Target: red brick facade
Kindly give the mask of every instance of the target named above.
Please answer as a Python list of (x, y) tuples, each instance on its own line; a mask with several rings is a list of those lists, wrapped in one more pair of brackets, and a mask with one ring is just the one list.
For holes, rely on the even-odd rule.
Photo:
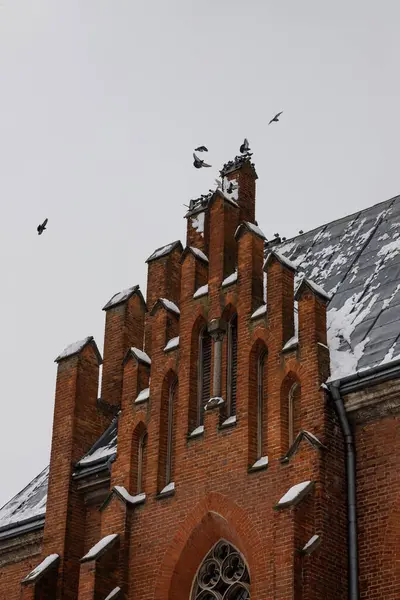
[[(238, 182), (238, 200), (233, 201), (217, 190), (205, 209), (204, 230), (195, 229), (189, 215), (187, 244), (205, 252), (208, 260), (176, 243), (170, 252), (150, 260), (146, 306), (138, 291), (106, 310), (102, 402), (96, 402), (99, 358), (93, 341), (78, 353), (60, 360), (58, 366), (48, 500), (43, 540), (32, 555), (20, 561), (12, 547), (0, 566), (0, 598), (42, 600), (104, 600), (109, 595), (127, 600), (194, 600), (192, 585), (202, 561), (221, 538), (241, 553), (250, 577), (249, 598), (256, 600), (335, 600), (348, 598), (345, 448), (338, 420), (323, 384), (329, 376), (329, 354), (326, 336), (326, 299), (305, 284), (298, 293), (298, 343), (286, 345), (294, 335), (294, 270), (272, 254), (265, 267), (267, 279), (266, 309), (253, 313), (263, 305), (264, 238), (258, 228), (240, 224), (245, 220), (254, 225), (256, 173), (247, 161), (227, 175)], [(392, 416), (367, 422), (355, 421), (358, 475), (360, 598), (394, 600), (400, 597), (398, 526), (400, 506), (398, 421)], [(222, 331), (234, 315), (238, 315), (236, 414), (230, 414), (227, 405), (229, 359), (226, 333), (222, 343), (221, 395), (225, 402), (206, 405), (203, 429), (192, 435), (197, 426), (197, 396), (200, 330), (214, 319), (220, 319)], [(96, 493), (72, 477), (75, 464), (108, 426), (118, 408), (118, 452), (107, 481), (96, 483)], [(51, 552), (61, 559), (31, 582), (21, 580)], [(291, 487), (309, 481), (302, 493), (283, 506), (277, 503)], [(81, 560), (98, 541), (112, 534), (118, 535), (93, 558)], [(219, 599), (218, 586), (207, 595), (198, 595), (199, 600)], [(319, 536), (312, 552), (302, 550), (313, 536)], [(149, 386), (149, 399), (135, 403), (139, 393)], [(130, 347), (145, 349), (151, 360), (150, 364)], [(165, 352), (166, 343), (179, 335), (179, 344)], [(208, 283), (208, 293), (193, 298), (197, 289)], [(212, 374), (218, 368), (213, 341)], [(237, 278), (222, 284), (237, 268)], [(225, 595), (226, 600), (248, 596)], [(8, 553), (0, 548), (0, 561)], [(180, 311), (162, 300), (172, 301)], [(262, 389), (262, 405), (257, 401)]]

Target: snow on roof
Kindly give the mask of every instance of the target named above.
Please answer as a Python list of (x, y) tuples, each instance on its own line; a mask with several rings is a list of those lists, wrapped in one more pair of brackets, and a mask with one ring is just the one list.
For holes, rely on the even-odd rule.
[(164, 349), (164, 352), (177, 348), (179, 345), (179, 336), (178, 336), (176, 337), (175, 337), (170, 340), (169, 340)]
[(137, 292), (140, 286), (136, 285), (121, 291), (113, 295), (103, 308), (104, 311), (108, 309), (124, 302), (129, 298), (136, 292)]
[(39, 578), (41, 574), (42, 574), (54, 563), (59, 560), (59, 554), (50, 554), (36, 567), (23, 579), (23, 582), (28, 582), (33, 581)]
[(295, 265), (299, 274), (310, 279), (332, 296), (327, 308), (328, 343), (331, 359), (331, 380), (339, 379), (390, 361), (400, 357), (400, 195), (387, 201), (325, 225), (279, 245), (279, 252)]
[(106, 600), (115, 600), (118, 596), (121, 591), (121, 588), (118, 586), (111, 591), (105, 599)]
[(180, 315), (180, 310), (177, 305), (173, 302), (169, 300), (164, 298), (160, 298), (160, 300), (167, 309), (179, 315)]
[(190, 250), (202, 260), (208, 263), (209, 261), (206, 255), (199, 249), (194, 247), (190, 247)]
[(237, 281), (238, 275), (237, 270), (235, 270), (235, 272), (230, 275), (223, 280), (222, 283), (222, 287), (228, 286), (229, 285)]
[(151, 360), (147, 353), (135, 347), (131, 347), (131, 351), (136, 357), (139, 361), (146, 363), (146, 364), (151, 365)]
[(111, 534), (104, 537), (93, 546), (81, 559), (81, 561), (87, 561), (92, 560), (97, 558), (117, 539), (119, 534)]
[(117, 433), (118, 419), (116, 416), (109, 426), (92, 447), (78, 462), (76, 466), (80, 468), (103, 462), (107, 462), (110, 458), (115, 456), (117, 451)]
[(140, 392), (134, 402), (138, 404), (145, 401), (149, 399), (150, 395), (150, 389), (151, 388), (147, 387)]
[(58, 356), (55, 360), (56, 363), (64, 359), (72, 356), (79, 353), (87, 344), (93, 340), (93, 336), (89, 336), (81, 340), (73, 343), (66, 347)]
[(291, 487), (280, 499), (277, 506), (282, 507), (294, 504), (303, 497), (303, 496), (308, 490), (311, 487), (312, 483), (311, 481), (305, 481)]
[(3, 506), (0, 510), (0, 530), (21, 524), (23, 522), (39, 519), (44, 517), (46, 508), (48, 481), (49, 468), (48, 466), (21, 491)]
[(208, 294), (208, 284), (205, 284), (197, 289), (195, 292), (193, 296), (193, 298), (198, 298)]
[(179, 247), (179, 245), (182, 249), (182, 245), (180, 241), (179, 240), (174, 242), (173, 242), (166, 245), (157, 249), (150, 255), (146, 261), (147, 263), (154, 260), (162, 257), (167, 255), (174, 249)]

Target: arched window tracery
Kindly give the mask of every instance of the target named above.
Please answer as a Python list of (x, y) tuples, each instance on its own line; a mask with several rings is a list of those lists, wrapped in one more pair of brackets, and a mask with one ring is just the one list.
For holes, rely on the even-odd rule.
[(224, 540), (220, 540), (210, 551), (204, 559), (196, 575), (192, 590), (191, 600), (250, 600), (250, 578), (247, 566), (243, 557), (230, 543)]

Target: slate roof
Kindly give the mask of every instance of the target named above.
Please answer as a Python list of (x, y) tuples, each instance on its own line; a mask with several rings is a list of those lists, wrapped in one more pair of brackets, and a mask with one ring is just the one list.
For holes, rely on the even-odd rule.
[(331, 380), (338, 379), (395, 359), (400, 355), (400, 195), (389, 200), (330, 223), (280, 244), (277, 249), (297, 267), (299, 275), (304, 274), (333, 296), (328, 306), (327, 324), (328, 328), (328, 341), (331, 357)]
[[(44, 524), (44, 520), (46, 508), (49, 468), (48, 466), (20, 492), (0, 509), (0, 539), (40, 527)], [(94, 473), (105, 468), (109, 462), (115, 459), (117, 448), (117, 416), (84, 457), (77, 463), (74, 475), (78, 477)]]
[[(304, 276), (321, 286), (332, 298), (328, 306), (328, 341), (331, 357), (331, 379), (339, 378), (400, 358), (400, 196), (391, 199), (320, 227), (273, 247), (297, 267), (297, 278)], [(46, 506), (48, 475), (48, 467), (0, 510), (0, 538), (26, 530), (34, 524), (43, 524)], [(77, 463), (74, 477), (81, 477), (105, 468), (107, 464), (115, 458), (117, 449), (117, 416), (86, 455)]]

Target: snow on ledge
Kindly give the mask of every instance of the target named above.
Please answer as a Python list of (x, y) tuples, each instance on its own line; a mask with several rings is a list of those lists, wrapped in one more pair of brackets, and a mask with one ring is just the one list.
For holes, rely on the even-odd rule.
[(197, 289), (193, 296), (193, 298), (198, 298), (208, 294), (208, 284), (206, 284)]
[(275, 257), (279, 262), (287, 267), (293, 271), (296, 271), (297, 269), (296, 265), (277, 250), (271, 250), (266, 259), (264, 263), (264, 270), (266, 266), (267, 267), (272, 257)]
[(177, 305), (173, 302), (169, 300), (164, 298), (160, 298), (161, 301), (165, 307), (166, 308), (171, 311), (179, 315), (180, 315), (180, 310)]
[(168, 341), (168, 342), (164, 349), (164, 353), (168, 351), (176, 348), (179, 347), (179, 336), (177, 336)]
[(171, 482), (165, 486), (160, 492), (159, 495), (162, 495), (171, 493), (171, 492), (175, 491), (175, 483), (173, 482)]
[(315, 533), (308, 541), (304, 546), (301, 551), (306, 554), (311, 554), (312, 551), (320, 544), (321, 540), (320, 536), (316, 534)]
[(93, 336), (89, 336), (81, 340), (71, 344), (65, 348), (55, 360), (56, 363), (64, 359), (79, 353), (92, 339), (93, 341)]
[(266, 304), (259, 307), (259, 308), (255, 310), (251, 316), (251, 319), (255, 319), (267, 313), (267, 306)]
[(221, 427), (224, 427), (235, 424), (237, 420), (236, 415), (232, 415), (222, 422)]
[(91, 548), (86, 555), (81, 558), (81, 562), (96, 559), (117, 539), (119, 534), (111, 534), (104, 537)]
[(36, 580), (53, 564), (59, 559), (59, 554), (50, 554), (21, 581), (24, 583), (31, 582)]
[(282, 351), (285, 351), (290, 349), (298, 345), (299, 342), (298, 338), (299, 337), (295, 335), (287, 341), (285, 345), (283, 346)]
[(133, 353), (137, 358), (139, 360), (150, 365), (151, 365), (151, 360), (147, 353), (135, 347), (132, 347), (131, 350)]
[(264, 467), (268, 466), (268, 456), (264, 456), (260, 458), (252, 465), (251, 469), (260, 469)]
[(204, 433), (204, 425), (201, 425), (196, 428), (190, 433), (190, 437), (196, 437)]
[(190, 247), (190, 250), (197, 256), (205, 262), (208, 263), (209, 261), (206, 255), (199, 249), (195, 247)]
[(204, 411), (209, 410), (221, 405), (225, 402), (223, 398), (215, 396), (215, 397), (210, 398), (210, 400), (205, 404)]
[(139, 289), (139, 285), (136, 285), (131, 287), (114, 294), (104, 307), (103, 310), (106, 310), (119, 304), (125, 301)]
[(297, 504), (306, 494), (311, 488), (313, 484), (310, 480), (299, 483), (293, 486), (282, 496), (277, 505), (278, 508), (283, 508), (288, 506)]
[(117, 485), (112, 488), (126, 501), (126, 502), (132, 505), (140, 504), (144, 502), (146, 498), (146, 494), (144, 493), (140, 493), (134, 496), (133, 496), (127, 491), (125, 487)]
[(300, 279), (300, 280), (294, 295), (295, 299), (297, 300), (301, 289), (304, 285), (310, 288), (311, 290), (324, 299), (329, 302), (332, 298), (332, 294), (326, 292), (321, 286), (317, 284), (313, 281), (304, 277)]
[(138, 404), (145, 401), (149, 399), (150, 395), (150, 389), (151, 388), (147, 387), (140, 392), (134, 402), (137, 404)]
[(106, 600), (113, 600), (118, 597), (119, 593), (121, 592), (121, 588), (118, 586), (114, 588), (105, 599)]
[(234, 270), (236, 271), (224, 279), (222, 283), (222, 287), (228, 286), (229, 285), (237, 281), (238, 275), (237, 270)]

